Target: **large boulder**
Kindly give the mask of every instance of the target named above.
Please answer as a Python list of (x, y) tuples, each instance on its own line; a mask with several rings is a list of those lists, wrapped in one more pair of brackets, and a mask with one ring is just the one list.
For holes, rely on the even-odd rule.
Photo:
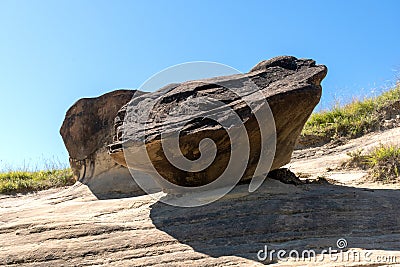
[[(189, 101), (204, 96), (210, 97), (223, 102), (241, 118), (249, 137), (250, 147), (250, 154), (245, 171), (240, 180), (246, 180), (252, 177), (259, 161), (262, 141), (273, 137), (273, 131), (269, 131), (267, 136), (260, 134), (260, 126), (257, 121), (252, 110), (243, 105), (243, 101), (235, 92), (239, 93), (257, 102), (261, 94), (267, 101), (272, 112), (276, 130), (276, 151), (271, 165), (269, 169), (274, 170), (290, 162), (291, 156), (296, 142), (306, 121), (319, 101), (322, 89), (320, 84), (327, 72), (327, 68), (323, 65), (316, 65), (315, 61), (310, 59), (299, 59), (289, 56), (283, 56), (260, 62), (247, 73), (170, 85), (155, 92), (133, 98), (131, 102), (120, 110), (118, 121), (124, 120), (126, 110), (132, 110), (139, 108), (152, 96), (156, 101), (150, 108), (148, 121), (146, 127), (146, 132), (128, 128), (130, 123), (118, 128), (114, 140), (109, 147), (110, 154), (119, 164), (148, 173), (154, 176), (154, 170), (168, 181), (177, 185), (190, 186), (199, 186), (207, 184), (213, 181), (223, 173), (229, 161), (231, 145), (235, 142), (229, 139), (223, 126), (210, 120), (204, 119), (188, 121), (179, 136), (179, 146), (182, 154), (191, 161), (197, 159), (200, 155), (199, 142), (205, 138), (209, 138), (213, 140), (218, 150), (213, 163), (202, 171), (192, 172), (178, 168), (169, 161), (163, 150), (160, 134), (166, 134), (174, 132), (181, 122), (181, 118), (177, 116), (170, 116), (170, 112), (185, 104), (190, 108)], [(131, 148), (135, 152), (135, 146), (139, 146), (143, 138), (152, 167), (143, 161), (143, 155), (132, 153), (123, 153)], [(257, 85), (260, 91), (254, 92), (247, 81)], [(219, 116), (225, 121), (229, 119), (229, 115), (223, 114)]]
[(115, 117), (121, 107), (130, 101), (134, 94), (141, 94), (143, 93), (135, 90), (116, 90), (97, 97), (91, 98), (83, 98), (79, 100), (68, 109), (65, 118), (61, 127), (60, 132), (68, 152), (70, 164), (76, 179), (83, 183), (87, 184), (94, 193), (127, 192), (133, 192), (139, 190), (130, 175), (129, 171), (124, 167), (118, 164), (109, 156), (108, 152), (107, 145), (112, 142), (115, 134)]

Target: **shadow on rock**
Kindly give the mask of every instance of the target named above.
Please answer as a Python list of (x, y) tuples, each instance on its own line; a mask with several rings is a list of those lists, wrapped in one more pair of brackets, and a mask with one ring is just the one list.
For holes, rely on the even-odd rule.
[(397, 213), (400, 209), (400, 190), (375, 190), (341, 186), (329, 184), (310, 184), (298, 186), (290, 185), (268, 179), (255, 193), (247, 193), (248, 185), (239, 185), (230, 193), (223, 198), (215, 202), (204, 206), (192, 208), (185, 208), (170, 206), (160, 202), (155, 203), (152, 207), (150, 216), (155, 226), (175, 238), (181, 243), (189, 245), (196, 251), (213, 257), (230, 256), (237, 256), (257, 261), (257, 252), (267, 246), (271, 249), (297, 250), (301, 252), (308, 249), (313, 249), (317, 252), (330, 247), (337, 250), (336, 241), (340, 238), (345, 238), (348, 243), (348, 248), (357, 248), (387, 250), (400, 250), (400, 217)]

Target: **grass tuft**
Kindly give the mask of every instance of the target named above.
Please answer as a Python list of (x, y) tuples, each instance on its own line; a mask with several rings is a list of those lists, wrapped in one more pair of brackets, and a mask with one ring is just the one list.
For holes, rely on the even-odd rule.
[(392, 183), (399, 182), (400, 178), (400, 147), (393, 145), (380, 145), (368, 153), (364, 154), (362, 150), (358, 150), (354, 152), (348, 154), (351, 158), (343, 166), (349, 167), (353, 167), (360, 168), (368, 170), (371, 178), (375, 181), (386, 183)]
[(381, 146), (374, 149), (368, 156), (368, 160), (367, 164), (371, 167), (372, 171), (372, 177), (377, 181), (381, 181), (387, 183), (398, 182), (399, 178), (400, 164), (400, 147), (394, 146)]

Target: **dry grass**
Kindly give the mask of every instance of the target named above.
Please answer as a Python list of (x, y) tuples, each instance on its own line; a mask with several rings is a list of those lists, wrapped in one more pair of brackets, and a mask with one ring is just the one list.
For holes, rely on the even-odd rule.
[(32, 172), (26, 171), (12, 171), (0, 173), (0, 193), (10, 194), (19, 193), (24, 193), (58, 187), (61, 187), (71, 185), (75, 183), (71, 169), (67, 168), (69, 169), (37, 171)]
[(348, 154), (351, 158), (346, 162), (344, 163), (344, 167), (359, 168), (366, 170), (368, 170), (370, 178), (375, 181), (386, 183), (395, 183), (400, 181), (400, 147), (393, 145), (380, 145), (371, 151), (367, 153), (363, 153), (363, 150), (358, 150), (354, 152)]
[(393, 88), (378, 96), (355, 101), (343, 106), (337, 105), (330, 110), (312, 114), (305, 126), (302, 133), (304, 135), (313, 135), (326, 137), (331, 140), (339, 137), (353, 138), (358, 137), (369, 132), (379, 129), (382, 118), (382, 111), (387, 107), (397, 101), (400, 101), (400, 85), (399, 83)]
[(5, 194), (26, 193), (58, 187), (62, 187), (74, 184), (75, 182), (72, 171), (67, 165), (56, 158), (45, 159), (47, 158), (40, 158), (40, 168), (38, 165), (34, 166), (24, 161), (23, 166), (16, 167), (14, 166), (8, 166), (1, 162), (0, 177), (0, 193)]

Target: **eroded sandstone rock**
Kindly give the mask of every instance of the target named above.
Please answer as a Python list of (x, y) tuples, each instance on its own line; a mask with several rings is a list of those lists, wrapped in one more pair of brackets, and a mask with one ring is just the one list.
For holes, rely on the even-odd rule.
[[(111, 156), (120, 164), (127, 165), (123, 149), (132, 148), (141, 144), (136, 140), (145, 139), (147, 152), (152, 164), (160, 175), (174, 184), (186, 186), (197, 186), (204, 185), (213, 181), (223, 172), (229, 161), (231, 143), (223, 127), (211, 120), (193, 120), (186, 124), (185, 130), (181, 132), (179, 141), (181, 153), (189, 159), (195, 160), (200, 155), (199, 146), (200, 141), (205, 138), (211, 138), (219, 149), (214, 162), (210, 166), (199, 172), (193, 172), (182, 170), (171, 164), (165, 155), (160, 140), (160, 133), (172, 133), (180, 122), (181, 117), (172, 117), (168, 115), (170, 111), (191, 100), (204, 96), (210, 97), (223, 102), (231, 109), (238, 114), (246, 128), (250, 143), (250, 155), (245, 173), (241, 179), (246, 180), (252, 177), (260, 157), (260, 144), (263, 138), (270, 139), (274, 131), (269, 131), (267, 136), (261, 136), (260, 129), (254, 114), (234, 92), (248, 93), (248, 97), (258, 98), (257, 94), (251, 91), (247, 81), (255, 83), (267, 101), (272, 112), (276, 128), (276, 152), (272, 163), (271, 170), (277, 169), (289, 162), (297, 139), (304, 125), (312, 111), (319, 101), (322, 89), (320, 84), (327, 72), (327, 68), (323, 65), (316, 65), (315, 60), (283, 56), (260, 62), (248, 73), (197, 81), (192, 81), (171, 85), (149, 94), (134, 99), (119, 112), (125, 116), (126, 109), (138, 107), (151, 96), (155, 96), (157, 100), (151, 108), (145, 137), (143, 132), (119, 127), (116, 133), (114, 142), (109, 146)], [(141, 155), (137, 156), (133, 152), (128, 164), (130, 168), (153, 174), (154, 170), (144, 163)], [(226, 121), (230, 118), (227, 114), (221, 113), (220, 117)]]
[(131, 100), (132, 96), (136, 93), (141, 94), (135, 90), (117, 90), (92, 98), (82, 98), (72, 105), (67, 112), (63, 123), (61, 127), (60, 132), (70, 157), (70, 164), (76, 179), (82, 182), (90, 185), (91, 189), (97, 192), (123, 192), (131, 190), (136, 191), (137, 187), (132, 180), (128, 170), (124, 167), (118, 164), (108, 155), (107, 144), (113, 141), (114, 131), (114, 120), (116, 115), (121, 107)]

